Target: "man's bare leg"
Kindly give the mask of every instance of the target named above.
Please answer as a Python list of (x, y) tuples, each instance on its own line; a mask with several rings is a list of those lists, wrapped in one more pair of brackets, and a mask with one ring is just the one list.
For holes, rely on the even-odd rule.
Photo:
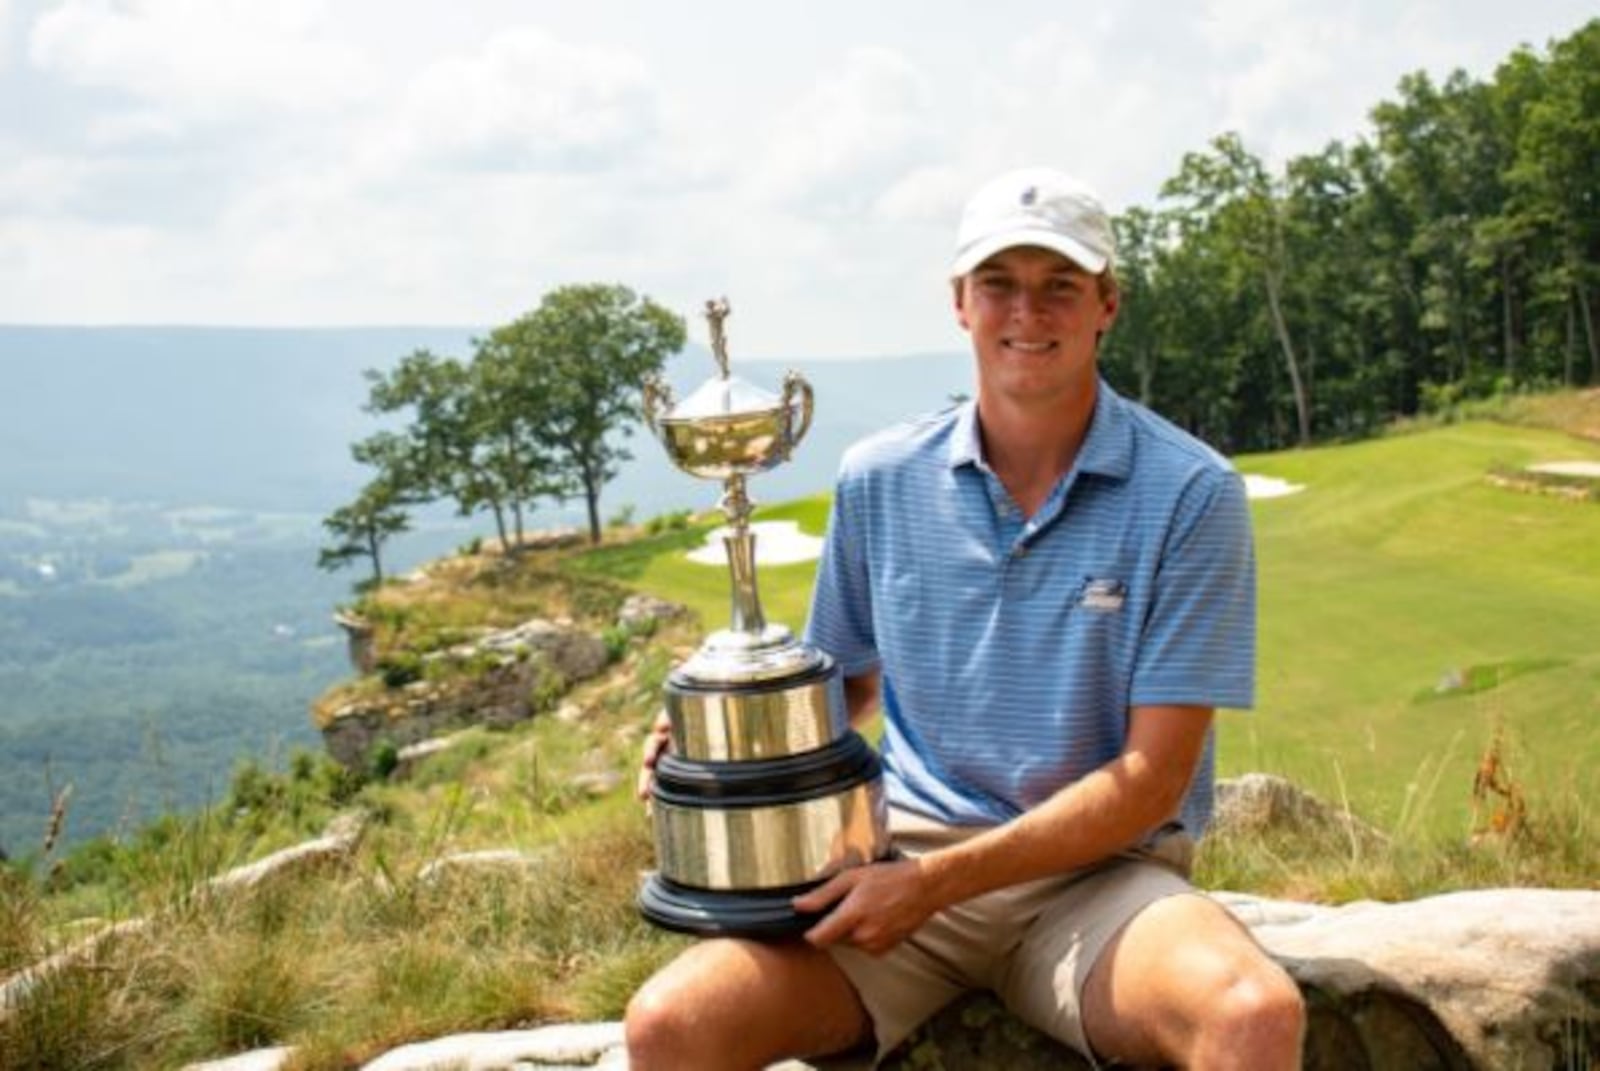
[(1299, 1068), (1306, 1011), (1296, 984), (1221, 906), (1200, 895), (1181, 895), (1159, 900), (1136, 916), (1107, 948), (1089, 975), (1083, 999), (1084, 1026), (1091, 1043), (1100, 1055), (1139, 1065), (1173, 1065), (1205, 1071), (1234, 1068), (1267, 1071)]
[(626, 1014), (626, 1035), (631, 1071), (721, 1071), (753, 1071), (785, 1058), (815, 1056), (846, 1050), (871, 1038), (871, 1022), (851, 985), (827, 953), (800, 942), (764, 943), (720, 938), (696, 944), (650, 979), (633, 997)]

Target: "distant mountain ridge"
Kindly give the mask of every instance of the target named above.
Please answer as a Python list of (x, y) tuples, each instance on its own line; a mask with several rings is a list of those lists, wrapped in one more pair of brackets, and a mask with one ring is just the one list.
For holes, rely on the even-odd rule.
[[(381, 425), (362, 409), (367, 391), (363, 370), (388, 368), (417, 348), (465, 358), (480, 327), (289, 328), (0, 326), (0, 517), (21, 498), (151, 500), (170, 504), (323, 513), (346, 501), (366, 475), (349, 457), (348, 445)], [(968, 389), (970, 358), (957, 354), (851, 361), (737, 362), (736, 371), (758, 384), (775, 388), (785, 365), (803, 371), (817, 391), (817, 417), (811, 434), (788, 467), (762, 477), (754, 491), (765, 501), (825, 489), (846, 444), (888, 422), (944, 405), (951, 393)], [(632, 502), (643, 514), (713, 501), (716, 495), (670, 469), (658, 449), (640, 442), (633, 465), (605, 493), (602, 504), (608, 511)], [(685, 390), (715, 372), (709, 356), (693, 345), (669, 363), (668, 379)]]
[[(46, 827), (54, 785), (75, 784), (68, 839), (125, 828), (127, 820), (197, 806), (223, 787), (238, 756), (281, 760), (286, 749), (315, 743), (305, 705), (347, 670), (329, 611), (364, 569), (329, 575), (315, 569), (320, 518), (349, 501), (370, 474), (350, 459), (349, 445), (383, 426), (364, 410), (367, 369), (385, 369), (418, 347), (465, 358), (479, 329), (464, 327), (304, 329), (0, 326), (0, 850), (27, 851)], [(968, 358), (944, 357), (791, 363), (811, 380), (817, 397), (814, 426), (790, 462), (751, 481), (751, 496), (768, 505), (827, 490), (847, 443), (895, 420), (945, 405), (951, 392), (967, 389)], [(660, 447), (635, 428), (632, 460), (602, 494), (602, 514), (609, 519), (630, 505), (639, 520), (674, 509), (714, 507), (721, 490), (672, 469)], [(448, 503), (418, 511), (415, 528), (387, 547), (387, 565), (400, 572), (494, 530), (487, 515), (459, 522)], [(668, 378), (682, 397), (716, 371), (709, 354), (693, 347), (669, 361)], [(777, 390), (786, 363), (736, 360), (735, 372), (766, 389)], [(582, 503), (539, 503), (529, 524), (540, 527), (581, 521)]]

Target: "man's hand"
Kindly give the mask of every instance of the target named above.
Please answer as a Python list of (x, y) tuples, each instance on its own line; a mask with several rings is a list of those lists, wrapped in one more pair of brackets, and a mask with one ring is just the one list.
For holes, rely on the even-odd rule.
[(656, 765), (661, 755), (670, 749), (670, 720), (666, 711), (662, 710), (657, 716), (643, 743), (640, 767), (636, 789), (638, 798), (646, 801), (650, 799)]
[(933, 900), (920, 862), (914, 859), (874, 863), (844, 870), (819, 887), (795, 898), (792, 905), (800, 912), (818, 912), (836, 904), (832, 911), (805, 934), (806, 941), (821, 949), (844, 940), (874, 955), (881, 955), (894, 947), (943, 906)]

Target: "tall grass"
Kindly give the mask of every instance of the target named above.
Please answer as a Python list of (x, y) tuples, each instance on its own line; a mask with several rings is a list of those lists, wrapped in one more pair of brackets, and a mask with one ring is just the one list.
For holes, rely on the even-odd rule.
[[(242, 767), (225, 802), (209, 813), (162, 820), (128, 841), (85, 845), (49, 869), (0, 864), (0, 975), (67, 947), (106, 920), (148, 917), (146, 930), (105, 944), (44, 979), (0, 1019), (0, 1068), (158, 1069), (270, 1043), (296, 1045), (295, 1067), (316, 1071), (350, 1068), (394, 1045), (447, 1032), (618, 1016), (636, 985), (684, 944), (641, 923), (632, 904), (641, 874), (653, 863), (648, 826), (626, 784), (599, 800), (567, 787), (574, 773), (608, 769), (631, 774), (641, 733), (658, 706), (662, 676), (698, 635), (692, 621), (630, 640), (614, 673), (567, 696), (573, 719), (543, 717), (509, 732), (474, 731), (400, 783), (362, 783), (314, 759), (298, 759), (283, 774)], [(1562, 447), (1543, 432), (1457, 424), (1433, 432), (1345, 448), (1249, 460), (1249, 467), (1308, 485), (1304, 494), (1256, 506), (1264, 592), (1261, 713), (1221, 716), (1223, 772), (1281, 772), (1376, 825), (1384, 838), (1355, 837), (1342, 829), (1218, 833), (1201, 844), (1197, 876), (1204, 886), (1326, 902), (1409, 898), (1483, 885), (1595, 886), (1600, 880), (1593, 755), (1600, 744), (1600, 658), (1592, 647), (1593, 608), (1600, 603), (1600, 510), (1496, 492), (1479, 478), (1495, 458), (1529, 459)], [(725, 573), (682, 559), (708, 525), (554, 561), (543, 558), (456, 564), (437, 590), (387, 591), (371, 606), (392, 639), (427, 646), (491, 618), (497, 624), (548, 611), (547, 596), (574, 613), (614, 607), (624, 584), (687, 603), (716, 628), (728, 610)], [(354, 808), (368, 815), (369, 832), (344, 866), (224, 893), (204, 890), (208, 877), (313, 833), (336, 811)], [(1491, 744), (1526, 808), (1496, 831), (1472, 785)], [(763, 598), (771, 619), (802, 625), (811, 565), (762, 570)], [(490, 847), (522, 849), (528, 866), (470, 874), (427, 866), (450, 853)], [(820, 529), (827, 501), (819, 496), (766, 513)]]
[[(478, 731), (423, 766), (410, 784), (371, 784), (357, 791), (301, 762), (280, 775), (242, 767), (223, 807), (185, 819), (169, 818), (158, 829), (76, 867), (72, 886), (51, 892), (49, 877), (18, 868), (0, 870), (0, 969), (14, 970), (66, 946), (97, 924), (65, 917), (66, 908), (113, 902), (150, 920), (149, 928), (49, 975), (0, 1020), (0, 1068), (24, 1070), (52, 1068), (157, 1068), (272, 1044), (295, 1045), (297, 1067), (350, 1068), (395, 1045), (448, 1032), (620, 1015), (632, 988), (682, 945), (639, 920), (633, 903), (641, 874), (653, 864), (647, 821), (626, 786), (599, 800), (561, 787), (573, 774), (596, 768), (632, 769), (640, 730), (652, 714), (668, 654), (631, 653), (626, 668), (644, 681), (598, 681), (572, 697), (585, 714), (575, 725), (544, 719), (509, 732)], [(372, 825), (356, 855), (337, 870), (286, 875), (251, 889), (217, 890), (206, 879), (303, 833), (306, 821), (333, 813), (335, 798), (367, 812)], [(427, 870), (441, 856), (483, 847), (520, 847), (534, 862), (523, 868), (487, 871)], [(681, 641), (669, 628), (662, 641)]]

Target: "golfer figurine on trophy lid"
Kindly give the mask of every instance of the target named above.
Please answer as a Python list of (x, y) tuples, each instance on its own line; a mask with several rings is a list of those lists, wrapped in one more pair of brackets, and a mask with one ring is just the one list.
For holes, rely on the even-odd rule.
[(659, 379), (644, 384), (645, 419), (677, 468), (697, 477), (721, 480), (732, 597), (730, 626), (715, 632), (667, 678), (664, 700), (670, 727), (670, 748), (656, 762), (651, 800), (658, 870), (648, 877), (638, 899), (647, 920), (669, 929), (701, 935), (781, 936), (805, 930), (816, 918), (793, 910), (791, 899), (839, 870), (881, 858), (887, 850), (886, 809), (877, 754), (849, 725), (840, 668), (827, 654), (798, 640), (786, 626), (765, 621), (757, 588), (755, 543), (746, 479), (785, 462), (810, 427), (814, 396), (807, 380), (790, 370), (777, 396), (730, 374), (725, 329), (730, 307), (724, 298), (707, 302), (706, 311), (718, 373), (679, 403)]

